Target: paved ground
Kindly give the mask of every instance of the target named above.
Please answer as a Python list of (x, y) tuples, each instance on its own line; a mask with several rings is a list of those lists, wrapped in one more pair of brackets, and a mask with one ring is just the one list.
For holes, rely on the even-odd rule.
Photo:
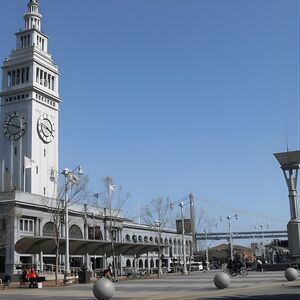
[[(175, 299), (179, 300), (206, 299), (249, 299), (253, 300), (262, 299), (284, 299), (293, 300), (300, 299), (300, 279), (292, 282), (287, 282), (282, 271), (278, 272), (268, 272), (264, 273), (250, 272), (248, 276), (244, 278), (239, 276), (231, 279), (231, 283), (228, 289), (218, 290), (213, 283), (215, 272), (209, 272), (205, 274), (201, 272), (194, 272), (190, 277), (180, 276), (170, 276), (166, 278), (159, 279), (131, 280), (118, 282), (115, 284), (116, 290), (112, 300), (134, 300), (141, 299), (148, 300)], [(95, 299), (92, 292), (92, 284), (80, 284), (71, 286), (36, 289), (20, 288), (0, 291), (0, 299), (11, 300), (37, 300), (41, 299), (54, 300), (69, 300), (73, 299), (78, 300), (90, 300)]]

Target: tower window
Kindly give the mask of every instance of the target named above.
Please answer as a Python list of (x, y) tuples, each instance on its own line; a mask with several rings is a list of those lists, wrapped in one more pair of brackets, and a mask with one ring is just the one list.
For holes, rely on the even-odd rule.
[(36, 82), (38, 82), (39, 76), (39, 69), (37, 66), (36, 71)]
[(7, 87), (10, 87), (12, 84), (12, 75), (10, 71), (9, 70), (7, 77)]
[(19, 84), (20, 82), (20, 69), (17, 69), (16, 74), (16, 84)]
[(29, 82), (29, 67), (26, 67), (26, 82)]
[(44, 195), (46, 195), (46, 188), (44, 186)]
[(17, 155), (17, 147), (14, 147), (14, 155)]
[(25, 81), (25, 68), (22, 68), (21, 71), (21, 83), (24, 83)]
[(52, 78), (50, 79), (52, 79), (51, 84), (51, 88), (54, 92), (55, 86), (55, 78), (53, 75)]
[(39, 172), (38, 167), (38, 166), (36, 166), (36, 174), (38, 174), (38, 170)]
[(12, 85), (11, 83), (12, 86), (15, 85), (15, 71), (12, 71)]
[(44, 149), (44, 157), (46, 157), (46, 149)]

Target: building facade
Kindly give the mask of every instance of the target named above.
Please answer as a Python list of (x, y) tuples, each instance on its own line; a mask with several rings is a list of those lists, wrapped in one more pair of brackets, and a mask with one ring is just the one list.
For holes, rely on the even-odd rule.
[[(58, 158), (58, 137), (59, 131), (58, 124), (60, 99), (58, 90), (59, 76), (58, 66), (54, 62), (48, 51), (48, 38), (42, 31), (42, 17), (40, 13), (38, 0), (30, 0), (27, 7), (27, 11), (24, 15), (24, 28), (16, 34), (16, 47), (4, 61), (2, 68), (2, 88), (0, 94), (0, 121), (2, 130), (0, 136), (0, 273), (13, 274), (20, 272), (20, 268), (25, 264), (34, 264), (40, 271), (44, 271), (45, 267), (54, 264), (55, 254), (33, 253), (25, 253), (15, 251), (15, 244), (24, 237), (54, 237), (54, 224), (50, 214), (51, 208), (57, 207), (52, 203), (63, 201), (57, 197), (57, 183), (56, 178), (59, 173)], [(70, 239), (88, 241), (103, 241), (111, 239), (112, 230), (115, 242), (151, 245), (163, 245), (160, 255), (163, 264), (166, 268), (170, 267), (172, 258), (179, 259), (185, 253), (187, 259), (192, 256), (192, 235), (186, 235), (183, 243), (182, 235), (173, 230), (152, 227), (135, 223), (121, 216), (113, 215), (105, 208), (93, 207), (86, 204), (73, 204), (68, 208), (69, 214), (68, 230)], [(124, 267), (144, 268), (149, 270), (158, 267), (158, 255), (156, 251), (150, 251), (140, 255), (118, 255), (117, 263), (120, 270)], [(112, 259), (104, 255), (91, 255), (87, 253), (79, 255), (75, 254), (69, 258), (71, 267), (80, 267), (85, 264), (88, 268), (97, 269), (104, 268), (107, 262)], [(64, 220), (62, 220), (61, 238), (64, 238)], [(64, 265), (64, 257), (60, 251), (60, 265)]]

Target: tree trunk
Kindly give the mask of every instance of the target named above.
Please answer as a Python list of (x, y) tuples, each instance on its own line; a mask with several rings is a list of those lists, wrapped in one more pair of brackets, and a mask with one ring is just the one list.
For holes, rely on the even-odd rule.
[(59, 252), (59, 236), (57, 233), (56, 242), (56, 255), (55, 270), (55, 285), (58, 286), (58, 268)]

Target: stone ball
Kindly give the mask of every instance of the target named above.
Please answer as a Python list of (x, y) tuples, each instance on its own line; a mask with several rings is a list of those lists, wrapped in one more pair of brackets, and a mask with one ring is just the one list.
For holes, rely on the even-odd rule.
[(298, 275), (298, 271), (294, 268), (290, 267), (286, 269), (284, 274), (286, 278), (288, 281), (292, 281), (296, 280), (296, 279)]
[(108, 279), (104, 278), (100, 278), (102, 279), (98, 279), (94, 284), (93, 289), (93, 293), (96, 299), (101, 300), (110, 300), (115, 292), (115, 287), (113, 283)]
[(219, 272), (221, 273), (217, 273), (214, 278), (214, 283), (217, 288), (222, 289), (226, 288), (228, 287), (230, 283), (230, 279), (229, 275), (224, 272)]

